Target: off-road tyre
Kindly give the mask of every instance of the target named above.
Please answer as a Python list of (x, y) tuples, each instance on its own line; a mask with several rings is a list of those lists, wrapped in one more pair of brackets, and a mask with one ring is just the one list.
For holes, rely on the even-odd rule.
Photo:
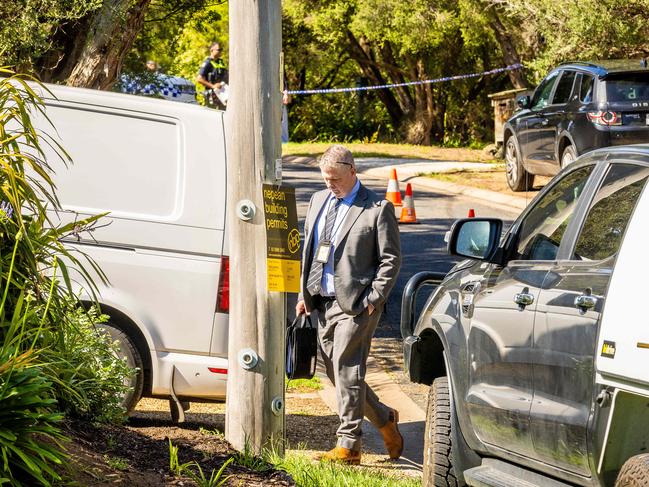
[(627, 460), (624, 464), (618, 475), (615, 485), (615, 487), (644, 487), (649, 486), (649, 453), (645, 453), (634, 456)]
[(527, 191), (533, 188), (534, 182), (534, 175), (528, 172), (524, 167), (518, 150), (518, 146), (516, 142), (515, 136), (511, 135), (507, 140), (504, 150), (507, 182), (512, 191), (518, 192), (523, 191)]
[(110, 335), (111, 339), (118, 342), (119, 346), (118, 354), (120, 358), (126, 361), (129, 367), (137, 370), (124, 382), (129, 386), (130, 390), (125, 394), (122, 400), (122, 404), (128, 414), (132, 413), (141, 397), (143, 392), (144, 379), (143, 366), (143, 361), (137, 348), (128, 335), (118, 328), (110, 323), (104, 323), (97, 326), (100, 330)]
[(452, 406), (447, 376), (434, 379), (429, 391), (424, 440), (423, 465), (423, 487), (457, 487), (466, 485), (458, 480), (454, 467), (456, 463), (453, 458), (452, 445), (452, 428), (458, 428), (455, 419), (455, 414), (452, 410)]
[(562, 169), (568, 166), (574, 162), (577, 158), (577, 154), (575, 148), (571, 145), (567, 145), (564, 149), (561, 155), (561, 167)]

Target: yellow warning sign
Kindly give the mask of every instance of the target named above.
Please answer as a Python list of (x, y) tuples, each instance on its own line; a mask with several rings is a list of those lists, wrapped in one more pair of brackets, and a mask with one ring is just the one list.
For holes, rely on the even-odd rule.
[(263, 190), (264, 212), (267, 242), (267, 283), (269, 291), (286, 292), (300, 292), (300, 234), (298, 228), (295, 189), (287, 186), (278, 186), (263, 184)]
[(267, 283), (269, 291), (288, 292), (298, 293), (300, 289), (300, 261), (281, 259), (267, 258)]

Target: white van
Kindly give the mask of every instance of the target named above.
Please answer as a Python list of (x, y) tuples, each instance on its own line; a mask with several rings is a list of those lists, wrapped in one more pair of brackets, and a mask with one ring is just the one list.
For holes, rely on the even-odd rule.
[[(98, 279), (100, 309), (110, 316), (109, 332), (120, 341), (129, 362), (141, 370), (133, 380), (133, 392), (126, 400), (127, 409), (132, 410), (141, 396), (169, 398), (173, 417), (182, 420), (186, 401), (224, 400), (226, 391), (229, 290), (229, 261), (225, 255), (226, 165), (223, 113), (212, 109), (138, 96), (59, 86), (46, 85), (53, 95), (41, 91), (48, 116), (55, 129), (41, 117), (35, 117), (35, 125), (56, 139), (69, 154), (74, 163), (67, 168), (52, 150), (46, 159), (56, 173), (54, 178), (63, 212), (52, 212), (51, 217), (64, 222), (106, 212), (111, 212), (92, 232), (83, 232), (67, 243), (89, 255), (104, 271), (109, 281), (106, 286)], [(89, 294), (82, 290), (84, 301), (91, 302)]]

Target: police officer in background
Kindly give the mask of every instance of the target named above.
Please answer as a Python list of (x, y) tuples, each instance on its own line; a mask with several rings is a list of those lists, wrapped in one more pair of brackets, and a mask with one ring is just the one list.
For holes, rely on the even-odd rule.
[(197, 77), (197, 81), (208, 89), (204, 93), (208, 105), (221, 109), (225, 109), (225, 105), (219, 99), (214, 92), (214, 90), (220, 90), (224, 85), (228, 83), (228, 70), (221, 56), (222, 50), (219, 42), (213, 42), (210, 47), (210, 56), (205, 59), (201, 66)]

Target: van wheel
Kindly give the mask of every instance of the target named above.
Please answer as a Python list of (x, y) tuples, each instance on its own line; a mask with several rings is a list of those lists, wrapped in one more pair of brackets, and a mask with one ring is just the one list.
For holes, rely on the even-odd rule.
[(525, 191), (529, 190), (533, 187), (534, 179), (534, 175), (528, 172), (523, 166), (521, 157), (518, 151), (518, 147), (516, 143), (515, 136), (511, 135), (508, 139), (505, 146), (505, 152), (506, 174), (507, 182), (512, 191)]
[(577, 158), (576, 151), (572, 145), (568, 145), (564, 150), (561, 157), (561, 167), (562, 169), (568, 166), (574, 162)]
[(434, 380), (429, 391), (425, 430), (423, 464), (423, 487), (448, 487), (465, 486), (464, 482), (458, 480), (454, 467), (456, 464), (452, 450), (452, 428), (458, 428), (451, 401), (447, 377), (440, 377)]
[(634, 456), (627, 460), (620, 471), (615, 484), (615, 487), (643, 487), (649, 485), (649, 454), (645, 453)]
[(121, 330), (110, 323), (98, 324), (98, 328), (108, 333), (113, 341), (117, 341), (119, 346), (118, 353), (119, 357), (126, 361), (129, 367), (137, 370), (129, 378), (125, 380), (125, 384), (131, 389), (123, 396), (122, 404), (128, 414), (132, 413), (142, 395), (144, 382), (143, 363), (141, 356), (135, 345), (128, 335)]

